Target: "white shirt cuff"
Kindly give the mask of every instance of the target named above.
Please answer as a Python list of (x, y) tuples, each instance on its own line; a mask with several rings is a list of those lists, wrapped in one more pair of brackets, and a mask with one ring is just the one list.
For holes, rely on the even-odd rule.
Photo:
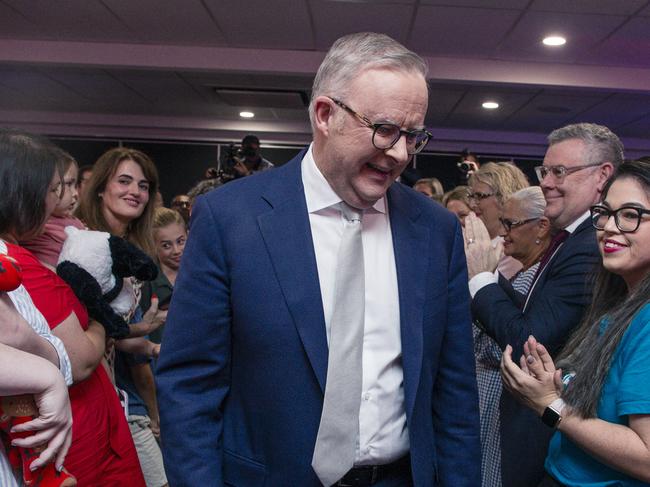
[(476, 293), (481, 289), (486, 286), (490, 284), (494, 284), (498, 283), (498, 270), (493, 272), (482, 272), (470, 279), (469, 284), (469, 288), (470, 294), (473, 300)]

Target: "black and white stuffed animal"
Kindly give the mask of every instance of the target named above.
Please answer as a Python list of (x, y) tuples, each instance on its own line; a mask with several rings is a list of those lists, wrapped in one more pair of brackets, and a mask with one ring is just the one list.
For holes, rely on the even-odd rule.
[(123, 278), (132, 276), (141, 281), (154, 280), (157, 274), (157, 268), (153, 261), (144, 252), (125, 240), (105, 232), (83, 230), (71, 226), (64, 228), (67, 236), (60, 254), (56, 273), (69, 284), (76, 296), (86, 307), (90, 316), (104, 326), (107, 336), (114, 338), (125, 338), (129, 332), (129, 326), (122, 317), (134, 307), (134, 296), (130, 281)]

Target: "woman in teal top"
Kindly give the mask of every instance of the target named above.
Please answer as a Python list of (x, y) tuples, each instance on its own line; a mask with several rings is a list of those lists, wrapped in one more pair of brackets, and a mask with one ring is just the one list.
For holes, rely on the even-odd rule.
[(544, 346), (531, 337), (525, 345), (519, 368), (512, 360), (512, 350), (509, 345), (503, 353), (501, 368), (504, 385), (525, 404), (537, 412), (545, 423), (557, 429), (550, 443), (545, 465), (548, 475), (539, 486), (599, 487), (604, 486), (638, 486), (650, 484), (650, 160), (645, 159), (622, 164), (604, 189), (602, 203), (591, 208), (592, 221), (595, 228), (602, 257), (602, 265), (596, 277), (593, 302), (587, 315), (558, 358), (557, 368)]

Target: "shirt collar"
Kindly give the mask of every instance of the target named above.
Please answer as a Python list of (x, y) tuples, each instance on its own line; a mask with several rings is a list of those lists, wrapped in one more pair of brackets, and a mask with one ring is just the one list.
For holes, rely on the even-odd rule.
[(588, 209), (586, 212), (581, 215), (572, 223), (565, 228), (565, 230), (569, 232), (570, 234), (574, 233), (580, 224), (582, 224), (588, 217), (589, 219), (590, 213)]
[[(301, 175), (303, 184), (307, 207), (309, 213), (315, 213), (321, 210), (332, 207), (342, 201), (329, 184), (316, 164), (313, 155), (313, 144), (310, 144), (309, 148), (302, 160), (301, 169)], [(387, 213), (386, 202), (386, 198), (382, 197), (372, 206), (373, 210), (382, 213)]]

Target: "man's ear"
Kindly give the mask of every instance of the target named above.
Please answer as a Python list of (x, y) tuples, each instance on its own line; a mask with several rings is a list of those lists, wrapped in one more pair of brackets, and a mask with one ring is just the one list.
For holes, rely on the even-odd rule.
[(614, 172), (614, 165), (610, 162), (604, 162), (598, 169), (598, 174), (599, 178), (597, 186), (598, 193), (601, 194), (608, 180), (610, 179)]
[(314, 129), (322, 134), (323, 136), (328, 137), (333, 127), (334, 114), (333, 103), (327, 96), (319, 96), (313, 101), (314, 125)]

